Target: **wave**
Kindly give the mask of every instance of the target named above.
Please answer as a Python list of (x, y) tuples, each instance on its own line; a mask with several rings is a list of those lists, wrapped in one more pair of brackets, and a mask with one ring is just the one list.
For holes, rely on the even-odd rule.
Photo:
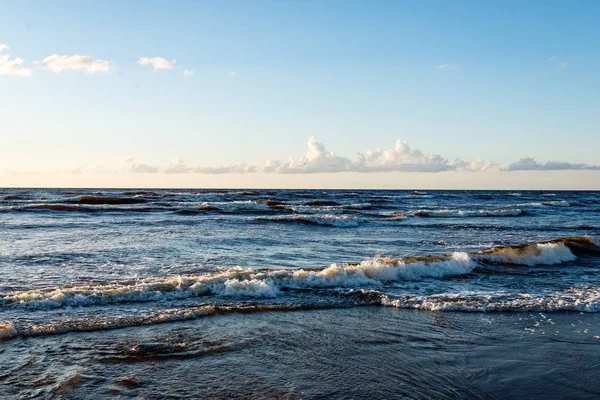
[(567, 311), (596, 312), (600, 311), (600, 287), (584, 285), (560, 291), (551, 291), (543, 293), (509, 293), (502, 291), (490, 292), (446, 293), (429, 295), (381, 296), (381, 304), (385, 306), (436, 311), (488, 312), (530, 312), (535, 311), (540, 312)]
[(275, 297), (281, 294), (282, 290), (312, 288), (357, 287), (364, 285), (380, 285), (384, 282), (403, 280), (416, 280), (426, 277), (437, 278), (470, 273), (476, 265), (466, 253), (455, 253), (451, 255), (403, 259), (378, 259), (368, 260), (352, 265), (342, 265), (332, 264), (329, 268), (309, 270), (305, 269), (293, 270), (256, 270), (248, 268), (235, 267), (201, 275), (168, 277), (160, 279), (145, 279), (138, 281), (126, 281), (95, 285), (73, 286), (12, 292), (0, 295), (0, 305), (19, 304), (31, 308), (43, 309), (70, 306), (87, 306), (128, 302), (140, 302), (176, 300), (205, 295), (217, 295), (229, 297), (249, 297), (262, 298)]
[(142, 212), (165, 211), (172, 211), (171, 206), (157, 206), (130, 207), (102, 206), (98, 207), (79, 205), (55, 204), (42, 203), (44, 204), (31, 204), (23, 206), (15, 206), (4, 208), (5, 210), (12, 211), (18, 211), (22, 212), (33, 211), (75, 212), (93, 213), (98, 212)]
[(370, 286), (378, 286), (395, 281), (416, 281), (428, 278), (440, 279), (474, 273), (477, 267), (493, 264), (506, 264), (532, 267), (538, 265), (554, 265), (574, 260), (577, 254), (600, 254), (600, 248), (595, 238), (580, 236), (509, 247), (498, 247), (476, 252), (457, 252), (449, 254), (396, 258), (376, 258), (353, 264), (336, 264), (320, 269), (277, 270), (244, 268), (239, 267), (218, 269), (204, 274), (125, 281), (94, 285), (72, 286), (11, 292), (0, 295), (0, 305), (16, 304), (31, 308), (55, 308), (67, 306), (87, 306), (128, 302), (143, 302), (175, 300), (208, 295), (231, 297), (274, 298), (289, 290), (315, 288), (352, 288)]
[(338, 206), (341, 204), (337, 202), (329, 200), (313, 200), (306, 203), (304, 204), (307, 206), (317, 207), (320, 206)]
[(15, 328), (13, 323), (10, 321), (0, 321), (0, 340), (6, 340), (14, 337), (18, 334)]
[(266, 217), (259, 217), (255, 219), (255, 221), (264, 222), (287, 223), (297, 223), (311, 225), (319, 225), (345, 228), (350, 227), (355, 227), (359, 226), (360, 222), (358, 219), (348, 216), (344, 216), (329, 214), (323, 215), (298, 215), (288, 216)]
[(480, 210), (455, 210), (451, 209), (433, 210), (425, 209), (407, 213), (400, 215), (409, 216), (425, 217), (436, 218), (472, 217), (515, 217), (524, 215), (527, 213), (518, 208), (502, 208), (504, 209)]
[(555, 201), (551, 201), (533, 202), (518, 204), (515, 206), (520, 207), (570, 207), (571, 205), (568, 201), (564, 200), (557, 200)]
[(83, 196), (79, 198), (78, 203), (82, 204), (91, 205), (117, 205), (134, 204), (145, 203), (146, 200), (138, 198), (108, 197)]
[(178, 309), (170, 309), (124, 317), (90, 318), (52, 323), (25, 325), (17, 328), (11, 321), (0, 322), (0, 341), (12, 339), (20, 336), (25, 337), (43, 336), (76, 332), (84, 332), (119, 329), (131, 327), (152, 325), (164, 323), (192, 320), (215, 315), (223, 315), (239, 313), (277, 312), (316, 309), (339, 308), (341, 305), (331, 304), (253, 304), (249, 305), (208, 305), (194, 306)]
[(145, 200), (132, 202), (131, 199), (104, 198), (100, 201), (91, 201), (82, 203), (78, 201), (64, 203), (43, 203), (6, 206), (2, 206), (0, 210), (7, 211), (34, 212), (32, 211), (79, 212), (93, 213), (98, 212), (140, 212), (171, 211), (180, 214), (186, 214), (191, 215), (212, 212), (224, 214), (270, 214), (293, 213), (297, 211), (286, 203), (269, 200), (259, 200), (223, 202), (208, 202), (188, 207), (176, 207), (168, 203), (160, 202), (154, 202), (150, 203)]
[[(445, 293), (422, 295), (387, 295), (374, 290), (354, 289), (344, 292), (336, 292), (342, 301), (316, 301), (299, 304), (293, 303), (216, 305), (207, 304), (142, 313), (137, 312), (127, 316), (100, 316), (96, 318), (84, 318), (54, 322), (17, 326), (11, 321), (0, 321), (0, 341), (21, 337), (41, 336), (77, 332), (85, 332), (117, 329), (199, 319), (216, 315), (226, 315), (238, 313), (287, 312), (303, 310), (330, 309), (363, 306), (378, 306), (435, 311), (474, 312), (550, 312), (561, 311), (600, 312), (600, 287), (589, 285), (580, 285), (566, 289), (541, 293), (511, 293), (503, 291), (478, 291), (455, 293)], [(134, 353), (139, 353), (141, 349), (134, 349)]]
[(35, 204), (37, 205), (32, 205), (18, 208), (21, 210), (36, 210), (59, 211), (65, 211), (86, 212), (93, 212), (97, 210), (87, 207), (74, 205), (54, 204)]
[(161, 194), (151, 191), (145, 191), (141, 190), (143, 191), (127, 191), (122, 193), (122, 195), (129, 196), (139, 196), (154, 197), (158, 197), (162, 196)]

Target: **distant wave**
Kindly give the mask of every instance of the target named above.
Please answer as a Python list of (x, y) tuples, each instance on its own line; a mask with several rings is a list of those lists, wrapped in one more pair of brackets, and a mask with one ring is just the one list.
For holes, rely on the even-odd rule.
[(296, 214), (291, 216), (261, 217), (256, 218), (255, 221), (262, 222), (285, 223), (296, 223), (312, 225), (320, 225), (345, 228), (350, 227), (355, 227), (359, 226), (360, 222), (359, 220), (353, 217), (340, 215), (327, 214), (321, 215), (300, 215)]
[(84, 212), (88, 213), (101, 212), (143, 212), (166, 211), (191, 215), (212, 212), (226, 214), (285, 214), (296, 213), (295, 209), (286, 203), (270, 200), (259, 200), (216, 202), (208, 202), (182, 207), (181, 203), (151, 202), (144, 200), (113, 198), (93, 198), (95, 199), (82, 201), (76, 200), (63, 203), (30, 203), (1, 206), (0, 210), (6, 212), (14, 211), (21, 212), (33, 212), (37, 211), (54, 212)]
[(430, 218), (448, 218), (465, 217), (463, 218), (472, 217), (515, 217), (525, 215), (526, 212), (518, 208), (503, 208), (501, 209), (493, 209), (489, 210), (485, 209), (479, 210), (442, 209), (441, 210), (433, 209), (423, 209), (404, 213), (396, 216), (397, 217), (405, 217), (412, 216)]
[(165, 211), (172, 211), (172, 208), (164, 206), (154, 206), (154, 205), (130, 207), (106, 206), (102, 205), (98, 206), (89, 206), (70, 204), (56, 204), (44, 203), (42, 204), (30, 204), (18, 206), (11, 206), (2, 208), (5, 211), (16, 211), (25, 212), (29, 211), (64, 212), (82, 212), (86, 213), (105, 212), (142, 212)]
[(135, 204), (144, 203), (147, 201), (141, 198), (133, 197), (108, 197), (86, 196), (82, 196), (77, 202), (81, 204), (92, 205), (114, 205)]
[(527, 203), (518, 204), (515, 206), (520, 207), (568, 207), (572, 205), (567, 201), (565, 200), (557, 200), (555, 201), (531, 202)]

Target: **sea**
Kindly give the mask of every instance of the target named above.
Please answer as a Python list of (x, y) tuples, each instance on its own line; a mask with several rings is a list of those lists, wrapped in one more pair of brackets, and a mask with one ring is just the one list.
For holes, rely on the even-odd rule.
[(146, 398), (343, 399), (600, 398), (600, 191), (508, 191), (195, 189), (0, 189), (0, 398)]

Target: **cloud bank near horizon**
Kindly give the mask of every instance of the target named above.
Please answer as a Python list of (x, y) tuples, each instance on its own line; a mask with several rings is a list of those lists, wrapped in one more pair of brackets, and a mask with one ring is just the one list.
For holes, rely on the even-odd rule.
[(450, 160), (438, 154), (427, 153), (413, 148), (405, 141), (397, 140), (394, 146), (390, 148), (377, 147), (358, 153), (354, 159), (339, 155), (332, 151), (315, 137), (311, 136), (307, 142), (307, 150), (304, 156), (283, 161), (271, 158), (262, 164), (256, 163), (234, 162), (216, 165), (189, 165), (176, 156), (166, 167), (137, 161), (131, 156), (126, 157), (117, 168), (98, 164), (80, 165), (58, 171), (62, 173), (78, 174), (95, 172), (110, 173), (155, 174), (203, 174), (207, 175), (240, 174), (301, 175), (343, 173), (386, 173), (393, 172), (434, 174), (444, 172), (483, 173), (492, 170), (504, 173), (519, 171), (600, 171), (600, 165), (557, 161), (539, 162), (531, 157), (524, 157), (508, 165), (502, 165), (476, 157), (472, 162), (459, 159)]
[(438, 154), (427, 153), (413, 148), (405, 141), (397, 140), (393, 148), (376, 147), (357, 154), (356, 160), (337, 154), (313, 136), (308, 139), (306, 152), (304, 156), (283, 161), (276, 159), (269, 159), (263, 165), (232, 162), (224, 165), (204, 166), (190, 166), (176, 156), (166, 168), (153, 165), (134, 163), (132, 158), (125, 159), (122, 170), (127, 172), (144, 173), (189, 174), (246, 174), (255, 173), (278, 174), (313, 174), (350, 172), (361, 173), (378, 173), (395, 172), (418, 173), (436, 173), (449, 171), (462, 172), (485, 172), (492, 169), (506, 172), (519, 171), (600, 170), (600, 165), (583, 164), (555, 161), (541, 163), (530, 157), (524, 157), (517, 161), (505, 166), (476, 157), (472, 162), (459, 159), (449, 160)]
[(306, 155), (297, 159), (291, 158), (286, 162), (275, 159), (268, 159), (262, 168), (257, 164), (231, 163), (225, 165), (205, 166), (188, 166), (184, 161), (176, 156), (166, 168), (144, 164), (136, 164), (130, 156), (122, 164), (122, 170), (127, 172), (179, 174), (193, 173), (202, 174), (244, 174), (251, 173), (284, 174), (308, 174), (354, 172), (366, 173), (383, 172), (419, 172), (432, 173), (446, 171), (460, 171), (483, 172), (496, 165), (491, 162), (482, 160), (478, 157), (474, 161), (470, 162), (457, 159), (450, 161), (438, 155), (423, 152), (417, 149), (413, 149), (404, 141), (398, 140), (393, 148), (385, 149), (380, 147), (368, 150), (363, 153), (358, 153), (356, 161), (337, 154), (330, 150), (314, 136), (308, 139)]
[(501, 170), (506, 171), (531, 171), (535, 170), (540, 171), (575, 170), (600, 170), (600, 165), (587, 164), (581, 163), (575, 163), (556, 161), (549, 161), (542, 164), (531, 157), (524, 157), (515, 162), (510, 164)]

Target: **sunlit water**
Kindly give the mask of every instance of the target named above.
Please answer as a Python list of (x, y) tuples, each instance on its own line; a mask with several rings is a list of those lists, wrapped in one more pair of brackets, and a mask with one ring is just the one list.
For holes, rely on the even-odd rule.
[(600, 368), (600, 274), (600, 192), (372, 191), (271, 190), (46, 190), (4, 189), (0, 191), (0, 385), (0, 394), (10, 397), (184, 396), (281, 398), (416, 397), (541, 397), (546, 393), (596, 398), (600, 389), (591, 372)]

